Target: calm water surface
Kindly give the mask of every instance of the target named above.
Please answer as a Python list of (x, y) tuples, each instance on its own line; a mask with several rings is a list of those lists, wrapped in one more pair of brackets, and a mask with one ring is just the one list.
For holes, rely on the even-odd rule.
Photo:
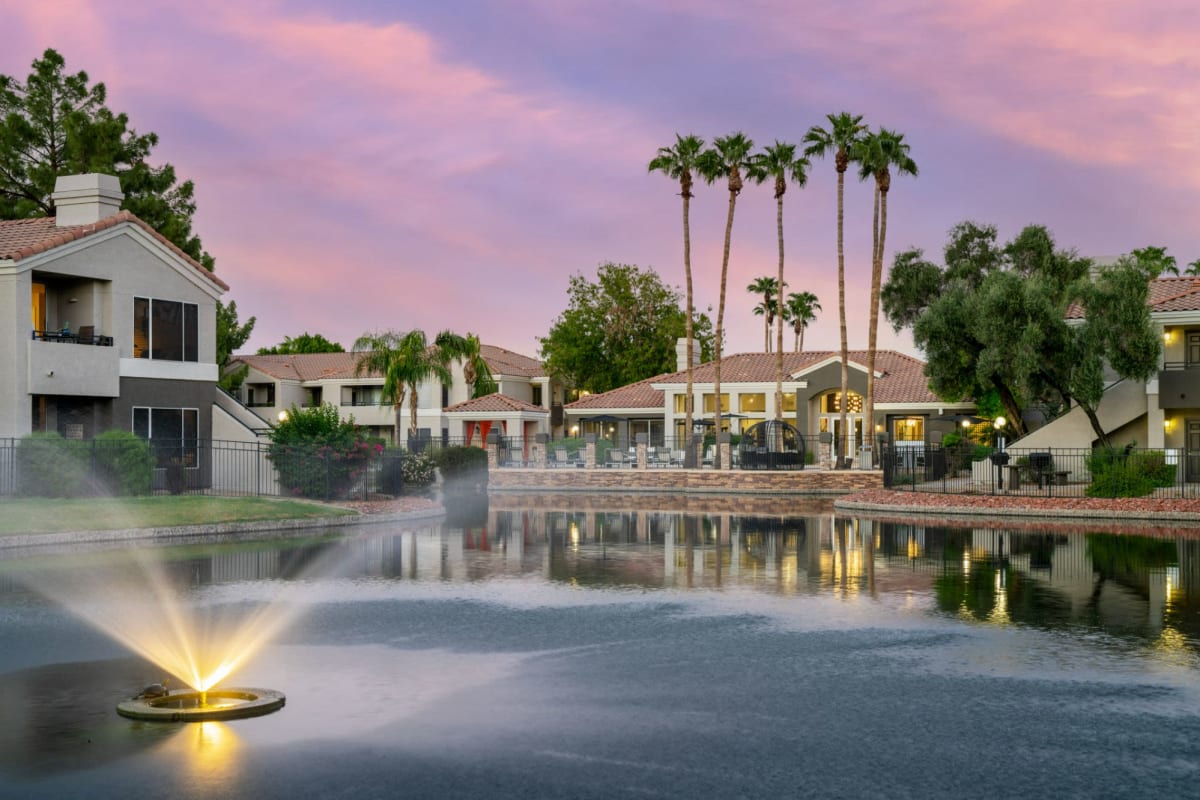
[(287, 693), (287, 708), (268, 717), (227, 723), (153, 724), (120, 719), (113, 706), (163, 674), (24, 585), (77, 580), (127, 560), (127, 550), (0, 556), (0, 797), (987, 797), (1193, 796), (1200, 785), (1200, 540), (1168, 532), (1149, 537), (1105, 532), (903, 525), (837, 516), (827, 507), (768, 503), (727, 511), (612, 510), (600, 500), (542, 498), (482, 505), (454, 502), (445, 524), (373, 525), (311, 539), (164, 548), (155, 552), (189, 607), (226, 616), (282, 604), (297, 618), (231, 681)]

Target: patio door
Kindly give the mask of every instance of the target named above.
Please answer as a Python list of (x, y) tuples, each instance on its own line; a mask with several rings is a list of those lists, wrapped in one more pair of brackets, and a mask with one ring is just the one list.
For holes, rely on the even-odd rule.
[(1187, 482), (1200, 482), (1200, 419), (1187, 419), (1186, 424), (1186, 468), (1185, 473)]
[(819, 419), (819, 428), (821, 432), (833, 432), (835, 458), (853, 457), (856, 453), (858, 443), (862, 440), (863, 424), (863, 418), (862, 414), (847, 413), (847, 433), (843, 435), (841, 425), (840, 414), (822, 414)]

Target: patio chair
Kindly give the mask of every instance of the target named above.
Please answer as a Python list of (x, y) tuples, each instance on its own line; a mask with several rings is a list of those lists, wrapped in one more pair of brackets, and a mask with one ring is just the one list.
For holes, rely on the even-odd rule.
[(524, 467), (523, 454), (520, 448), (517, 448), (509, 450), (507, 465), (511, 467)]
[(658, 448), (655, 453), (655, 465), (662, 468), (667, 468), (671, 466), (672, 462), (672, 455), (671, 451), (665, 448)]
[(671, 464), (682, 467), (686, 462), (686, 452), (682, 449), (676, 449), (671, 451)]
[(627, 465), (628, 461), (625, 452), (617, 448), (613, 448), (609, 450), (608, 457), (608, 467), (622, 468)]
[(566, 467), (572, 465), (572, 462), (565, 447), (559, 447), (555, 449), (555, 455), (554, 464), (558, 467)]
[(90, 325), (84, 325), (80, 327), (75, 339), (77, 343), (90, 345), (95, 343), (94, 326)]

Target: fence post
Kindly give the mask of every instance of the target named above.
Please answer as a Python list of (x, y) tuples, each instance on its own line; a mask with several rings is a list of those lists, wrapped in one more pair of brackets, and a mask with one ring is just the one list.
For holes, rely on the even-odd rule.
[(597, 435), (593, 433), (589, 433), (585, 435), (584, 460), (584, 467), (588, 469), (592, 469), (596, 467), (596, 447)]
[(635, 438), (636, 440), (636, 465), (638, 469), (646, 469), (648, 465), (648, 447), (649, 435), (646, 433), (637, 433)]

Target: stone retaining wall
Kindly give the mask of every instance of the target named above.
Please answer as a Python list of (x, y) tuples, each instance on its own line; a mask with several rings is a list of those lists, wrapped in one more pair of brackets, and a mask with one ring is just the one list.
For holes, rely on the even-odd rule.
[(882, 488), (882, 472), (866, 470), (836, 470), (768, 471), (664, 469), (658, 470), (614, 469), (523, 469), (508, 468), (489, 471), (489, 493), (544, 491), (565, 492), (645, 492), (687, 494), (777, 494), (830, 496), (848, 494), (868, 489)]

